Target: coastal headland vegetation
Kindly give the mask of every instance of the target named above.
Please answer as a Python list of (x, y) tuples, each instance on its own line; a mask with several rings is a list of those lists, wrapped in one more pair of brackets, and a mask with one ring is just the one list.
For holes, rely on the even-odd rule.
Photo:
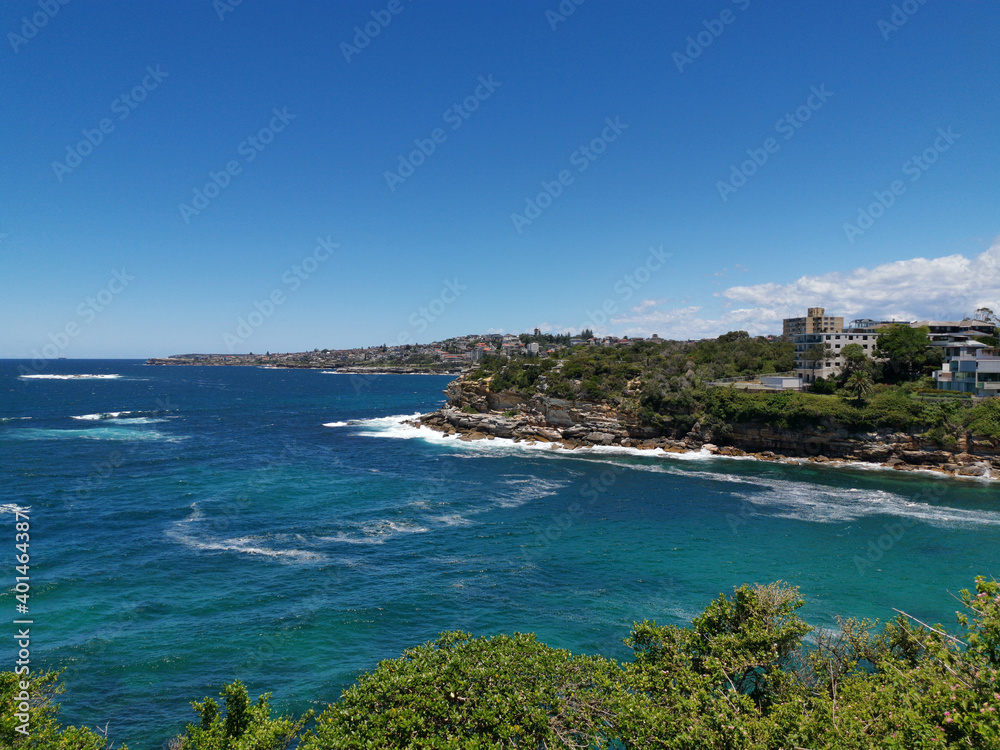
[(879, 335), (877, 360), (867, 356), (858, 344), (847, 345), (842, 353), (845, 363), (839, 375), (818, 379), (808, 391), (741, 388), (762, 374), (791, 373), (795, 366), (795, 344), (782, 338), (752, 337), (744, 331), (729, 332), (715, 339), (690, 342), (645, 340), (622, 347), (576, 346), (559, 350), (546, 358), (486, 357), (462, 379), (465, 383), (482, 385), (492, 393), (510, 392), (528, 398), (536, 396), (580, 402), (601, 402), (654, 433), (680, 437), (694, 429), (713, 433), (715, 442), (724, 442), (735, 424), (757, 424), (779, 429), (818, 428), (860, 432), (881, 429), (915, 431), (944, 448), (955, 448), (965, 436), (1000, 441), (1000, 398), (972, 399), (963, 394), (936, 390), (930, 372), (941, 364), (940, 350), (929, 349), (926, 329), (897, 326)]
[[(625, 641), (634, 655), (624, 663), (598, 655), (580, 655), (545, 645), (528, 633), (479, 637), (456, 631), (409, 649), (364, 674), (319, 714), (273, 715), (269, 693), (252, 700), (246, 686), (238, 680), (221, 688), (222, 704), (210, 697), (192, 703), (194, 717), (177, 716), (178, 735), (166, 744), (173, 750), (328, 750), (353, 748), (438, 748), (445, 750), (531, 748), (663, 748), (677, 750), (794, 748), (872, 750), (916, 750), (1000, 747), (1000, 583), (978, 576), (973, 589), (958, 593), (957, 629), (928, 625), (902, 612), (888, 624), (843, 618), (835, 629), (813, 628), (797, 612), (804, 602), (797, 588), (781, 582), (741, 587), (712, 601), (687, 627), (636, 621)], [(61, 726), (55, 699), (61, 689), (56, 672), (21, 675), (0, 672), (0, 746), (20, 750), (112, 750), (114, 731)]]

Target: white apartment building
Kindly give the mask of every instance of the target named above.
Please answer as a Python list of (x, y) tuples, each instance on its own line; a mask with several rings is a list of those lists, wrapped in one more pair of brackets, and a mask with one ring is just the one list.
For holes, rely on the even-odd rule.
[[(853, 343), (861, 345), (867, 355), (873, 359), (878, 334), (875, 330), (865, 332), (815, 333), (805, 333), (791, 336), (795, 344), (796, 362), (796, 371), (804, 386), (814, 383), (817, 378), (827, 378), (840, 373), (844, 363), (841, 353), (843, 347)], [(830, 358), (813, 362), (804, 359), (804, 354), (814, 346), (822, 346), (828, 344), (830, 351)]]

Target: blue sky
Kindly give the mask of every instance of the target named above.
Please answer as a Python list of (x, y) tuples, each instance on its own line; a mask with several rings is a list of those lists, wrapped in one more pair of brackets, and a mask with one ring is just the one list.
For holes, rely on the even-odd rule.
[(1000, 95), (1000, 5), (983, 1), (798, 3), (746, 0), (679, 3), (388, 0), (326, 3), (207, 0), (149, 3), (9, 0), (0, 11), (1, 90), (6, 108), (0, 150), (0, 356), (143, 357), (187, 352), (288, 351), (422, 341), (473, 332), (542, 329), (703, 337), (742, 327), (754, 333), (780, 332), (780, 318), (816, 304), (848, 317), (949, 317), (1000, 304)]

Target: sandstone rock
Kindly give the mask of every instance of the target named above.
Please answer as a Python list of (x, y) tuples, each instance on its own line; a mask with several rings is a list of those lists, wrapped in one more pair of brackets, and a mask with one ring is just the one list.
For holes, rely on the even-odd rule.
[(615, 441), (615, 437), (613, 434), (604, 432), (591, 432), (584, 436), (584, 439), (590, 442), (601, 445), (610, 445)]
[[(817, 463), (839, 464), (849, 460), (880, 463), (907, 471), (916, 467), (947, 471), (963, 469), (963, 476), (1000, 475), (1000, 441), (959, 439), (959, 453), (948, 452), (916, 431), (910, 433), (881, 428), (864, 434), (852, 434), (832, 422), (800, 429), (786, 429), (764, 424), (733, 424), (727, 432), (727, 446), (719, 447), (712, 440), (711, 430), (699, 423), (687, 434), (658, 434), (655, 428), (639, 423), (637, 416), (619, 410), (619, 404), (569, 401), (538, 394), (528, 398), (512, 392), (490, 393), (487, 382), (455, 380), (446, 387), (447, 404), (436, 413), (417, 418), (415, 422), (446, 434), (461, 433), (470, 439), (502, 437), (543, 441), (572, 448), (588, 445), (621, 445), (648, 450), (656, 447), (668, 452), (704, 449), (723, 456), (753, 455), (765, 461), (786, 460), (785, 456), (798, 457)], [(515, 410), (515, 417), (503, 417), (501, 412)]]

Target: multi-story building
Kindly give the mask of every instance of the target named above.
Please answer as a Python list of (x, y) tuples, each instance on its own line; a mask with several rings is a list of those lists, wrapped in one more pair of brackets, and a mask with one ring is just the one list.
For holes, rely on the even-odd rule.
[(806, 317), (783, 319), (783, 336), (787, 338), (802, 334), (821, 333), (835, 333), (842, 332), (844, 328), (844, 320), (842, 316), (827, 316), (824, 308), (820, 307), (808, 308)]
[[(841, 354), (843, 347), (853, 343), (859, 344), (869, 357), (873, 357), (878, 335), (874, 332), (842, 332), (836, 333), (806, 333), (794, 335), (792, 339), (795, 344), (796, 361), (795, 366), (798, 376), (802, 378), (803, 385), (812, 384), (818, 378), (828, 378), (841, 372), (844, 362)], [(806, 357), (816, 347), (828, 347), (829, 357), (815, 360)]]
[(961, 321), (920, 321), (909, 324), (913, 327), (927, 327), (929, 331), (929, 338), (933, 341), (942, 337), (953, 336), (993, 336), (996, 327), (993, 323), (974, 319), (966, 319)]
[(940, 370), (933, 373), (938, 390), (943, 390), (970, 393), (979, 396), (1000, 396), (1000, 351), (968, 337), (955, 335), (935, 341), (932, 345), (943, 347), (946, 359)]
[(971, 393), (981, 397), (990, 396), (1000, 396), (1000, 354), (986, 354), (977, 352), (976, 356), (955, 357), (945, 363), (940, 371), (935, 372), (937, 389)]

